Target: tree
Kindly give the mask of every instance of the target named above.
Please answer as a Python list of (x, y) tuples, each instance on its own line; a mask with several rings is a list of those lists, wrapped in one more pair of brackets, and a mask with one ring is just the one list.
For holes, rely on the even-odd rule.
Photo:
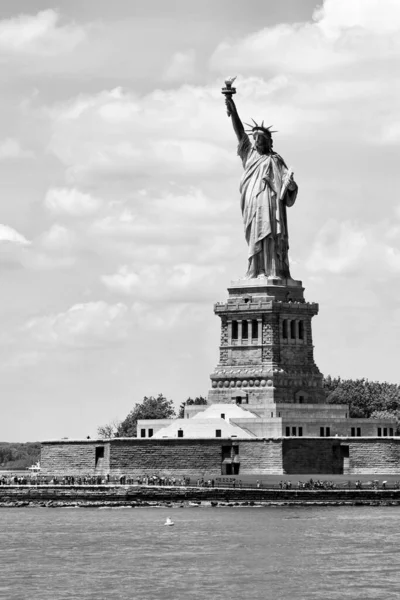
[(121, 424), (121, 420), (115, 419), (109, 423), (105, 425), (97, 427), (97, 433), (100, 438), (109, 439), (118, 436), (118, 431)]
[(202, 396), (200, 396), (193, 399), (189, 397), (185, 402), (181, 403), (179, 410), (178, 417), (179, 418), (184, 418), (184, 412), (185, 406), (190, 405), (207, 405), (207, 399)]
[(157, 398), (150, 396), (149, 397), (145, 396), (142, 403), (136, 403), (133, 409), (119, 425), (117, 432), (118, 436), (127, 437), (137, 437), (137, 421), (141, 419), (171, 419), (175, 417), (175, 411), (172, 400), (168, 400), (163, 394), (159, 394)]
[(0, 442), (0, 467), (8, 469), (23, 469), (28, 467), (40, 460), (40, 456), (41, 446), (39, 442), (15, 443)]
[(355, 418), (372, 418), (372, 415), (382, 411), (388, 412), (393, 415), (400, 410), (400, 385), (384, 382), (370, 381), (366, 379), (346, 380), (340, 378), (332, 378), (329, 376), (324, 379), (324, 387), (328, 393), (327, 399), (327, 403), (338, 404), (345, 404), (349, 405), (349, 416)]

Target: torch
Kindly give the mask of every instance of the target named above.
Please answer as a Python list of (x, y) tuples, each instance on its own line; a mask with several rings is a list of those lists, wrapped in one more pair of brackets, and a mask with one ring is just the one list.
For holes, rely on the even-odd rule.
[[(227, 97), (232, 98), (232, 97), (236, 92), (236, 88), (232, 87), (232, 85), (236, 78), (236, 76), (234, 77), (230, 77), (225, 80), (225, 87), (222, 88), (221, 93)], [(229, 110), (227, 112), (228, 117), (232, 115), (231, 114)]]

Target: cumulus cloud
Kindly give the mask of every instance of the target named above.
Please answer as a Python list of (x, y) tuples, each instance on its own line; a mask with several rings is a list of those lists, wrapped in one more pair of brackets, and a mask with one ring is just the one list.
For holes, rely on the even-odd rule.
[(96, 213), (102, 204), (101, 200), (87, 193), (82, 192), (74, 188), (52, 188), (47, 191), (44, 201), (46, 208), (53, 213), (59, 215), (84, 216)]
[(164, 177), (213, 177), (217, 172), (222, 175), (230, 172), (235, 161), (235, 155), (224, 147), (223, 137), (228, 137), (229, 131), (223, 118), (224, 112), (217, 88), (201, 88), (185, 85), (178, 89), (165, 91), (158, 90), (141, 97), (118, 88), (90, 96), (81, 96), (65, 104), (54, 107), (49, 111), (52, 133), (50, 148), (66, 167), (69, 178), (73, 181), (84, 179), (97, 182), (100, 173), (103, 177), (122, 176), (150, 178), (157, 174), (157, 179)]
[(399, 23), (395, 18), (396, 15), (400, 15), (400, 9), (397, 0), (385, 0), (384, 10), (382, 10), (382, 4), (380, 0), (325, 0), (324, 4), (316, 9), (314, 15), (314, 19), (327, 36), (334, 38), (341, 34), (341, 32), (346, 30), (367, 31), (385, 35), (398, 31), (399, 27)]
[[(213, 198), (200, 189), (180, 187), (173, 192), (149, 192), (141, 191), (128, 202), (113, 202), (103, 208), (103, 213), (88, 226), (88, 235), (92, 245), (114, 262), (115, 268), (101, 276), (102, 283), (112, 292), (149, 299), (159, 299), (160, 295), (170, 301), (186, 300), (203, 302), (206, 298), (210, 301), (210, 291), (225, 275), (227, 264), (237, 256), (239, 246), (232, 235), (231, 215), (233, 211), (232, 201), (217, 197)], [(238, 234), (242, 236), (238, 210), (236, 222)], [(245, 243), (243, 239), (243, 270), (245, 266)]]
[(179, 324), (185, 323), (185, 318), (188, 323), (197, 320), (203, 316), (197, 307), (186, 302), (178, 302), (161, 304), (155, 309), (154, 304), (144, 301), (137, 301), (132, 304), (131, 310), (137, 322), (137, 327), (144, 331), (156, 331), (160, 332), (172, 330)]
[(60, 24), (60, 14), (54, 10), (48, 9), (33, 15), (24, 14), (0, 21), (0, 48), (3, 52), (22, 54), (27, 53), (42, 56), (50, 56), (72, 51), (85, 39), (85, 32), (84, 28), (73, 23), (65, 24)]
[(140, 284), (140, 279), (138, 275), (134, 272), (130, 272), (128, 266), (122, 265), (115, 274), (102, 276), (101, 279), (105, 286), (112, 291), (117, 292), (124, 294), (134, 294)]
[[(350, 142), (357, 136), (365, 143), (400, 143), (398, 109), (400, 98), (400, 90), (394, 82), (394, 73), (400, 69), (400, 4), (395, 0), (388, 0), (384, 8), (379, 0), (325, 0), (322, 6), (315, 10), (312, 22), (281, 24), (260, 30), (241, 39), (225, 41), (218, 46), (211, 59), (211, 67), (218, 72), (231, 72), (251, 74), (272, 82), (280, 81), (279, 88), (266, 91), (264, 84), (252, 92), (273, 111), (275, 124), (277, 117), (290, 131), (309, 128), (318, 122), (332, 139), (341, 136)], [(238, 89), (246, 102), (247, 92), (239, 76)]]
[(74, 305), (65, 312), (32, 318), (24, 325), (24, 332), (37, 342), (49, 346), (58, 346), (70, 348), (94, 348), (122, 341), (127, 338), (127, 317), (128, 309), (126, 305), (121, 303), (110, 305), (103, 301), (99, 301)]
[(282, 24), (264, 29), (236, 42), (224, 42), (219, 45), (212, 58), (212, 66), (218, 70), (235, 68), (245, 71), (264, 70), (306, 73), (324, 71), (334, 68), (350, 66), (357, 62), (377, 57), (379, 61), (397, 55), (400, 49), (399, 30), (400, 7), (396, 0), (388, 0), (383, 11), (380, 0), (325, 0), (322, 6), (316, 9), (311, 23)]
[(74, 253), (76, 242), (76, 236), (74, 232), (63, 226), (58, 224), (53, 224), (50, 229), (31, 241), (27, 239), (20, 233), (11, 227), (4, 225), (0, 225), (0, 261), (3, 266), (21, 267), (34, 270), (48, 270), (64, 268), (68, 268), (74, 265), (76, 261), (76, 256)]
[(78, 236), (74, 231), (64, 226), (57, 223), (53, 223), (48, 230), (29, 241), (13, 230), (9, 231), (7, 229), (2, 233), (5, 239), (9, 238), (12, 243), (12, 251), (8, 242), (6, 252), (3, 252), (3, 258), (12, 256), (17, 263), (27, 269), (40, 271), (41, 270), (48, 270), (70, 268), (76, 263), (78, 246)]
[(102, 283), (110, 290), (115, 293), (135, 296), (135, 298), (155, 303), (160, 302), (160, 290), (161, 288), (163, 301), (180, 303), (185, 302), (202, 302), (206, 299), (210, 301), (210, 288), (226, 270), (220, 265), (208, 266), (197, 265), (192, 263), (181, 263), (165, 267), (158, 265), (148, 265), (140, 268), (135, 272), (125, 265), (120, 267), (115, 274), (101, 276)]
[(6, 225), (0, 224), (0, 243), (8, 243), (25, 246), (31, 243), (21, 234), (11, 227)]
[(226, 216), (231, 208), (231, 202), (222, 198), (208, 196), (202, 189), (191, 187), (180, 187), (172, 186), (172, 191), (149, 191), (141, 190), (134, 196), (130, 202), (111, 202), (99, 216), (92, 223), (90, 227), (92, 233), (103, 236), (128, 236), (152, 245), (155, 240), (159, 242), (166, 241), (175, 245), (193, 238), (198, 245), (200, 241), (196, 236), (196, 232), (203, 228), (212, 228), (215, 221), (220, 221), (219, 229), (223, 230), (226, 225)]

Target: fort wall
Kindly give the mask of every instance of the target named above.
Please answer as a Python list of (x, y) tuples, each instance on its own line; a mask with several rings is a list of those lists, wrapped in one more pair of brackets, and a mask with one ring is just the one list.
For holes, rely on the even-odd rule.
[(256, 474), (400, 474), (400, 437), (376, 438), (333, 437), (329, 438), (281, 437), (265, 439), (161, 439), (116, 438), (111, 440), (91, 440), (71, 441), (63, 440), (43, 443), (41, 457), (42, 474), (62, 476), (69, 475), (77, 476), (100, 475), (121, 476), (134, 476), (146, 474), (161, 474), (167, 476), (209, 476), (214, 477), (230, 473), (239, 475)]
[(394, 474), (400, 472), (400, 438), (362, 438), (356, 441), (349, 437), (346, 442), (349, 447), (349, 460), (348, 473), (353, 474), (366, 474), (381, 473)]
[(221, 440), (184, 440), (165, 439), (161, 440), (146, 439), (140, 440), (133, 438), (129, 439), (115, 439), (110, 442), (110, 473), (117, 475), (127, 475), (136, 476), (144, 473), (151, 474), (155, 472), (168, 476), (173, 475), (177, 476), (182, 475), (198, 475), (204, 472), (216, 476), (221, 474)]

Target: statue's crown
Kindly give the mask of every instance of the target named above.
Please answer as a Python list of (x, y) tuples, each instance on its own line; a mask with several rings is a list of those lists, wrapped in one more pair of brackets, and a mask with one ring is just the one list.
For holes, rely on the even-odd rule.
[(258, 131), (269, 137), (272, 137), (272, 133), (274, 133), (277, 131), (271, 130), (272, 125), (268, 127), (264, 126), (264, 121), (259, 125), (252, 119), (254, 125), (249, 124), (245, 123), (246, 126), (250, 128), (246, 130), (246, 132), (251, 133)]

